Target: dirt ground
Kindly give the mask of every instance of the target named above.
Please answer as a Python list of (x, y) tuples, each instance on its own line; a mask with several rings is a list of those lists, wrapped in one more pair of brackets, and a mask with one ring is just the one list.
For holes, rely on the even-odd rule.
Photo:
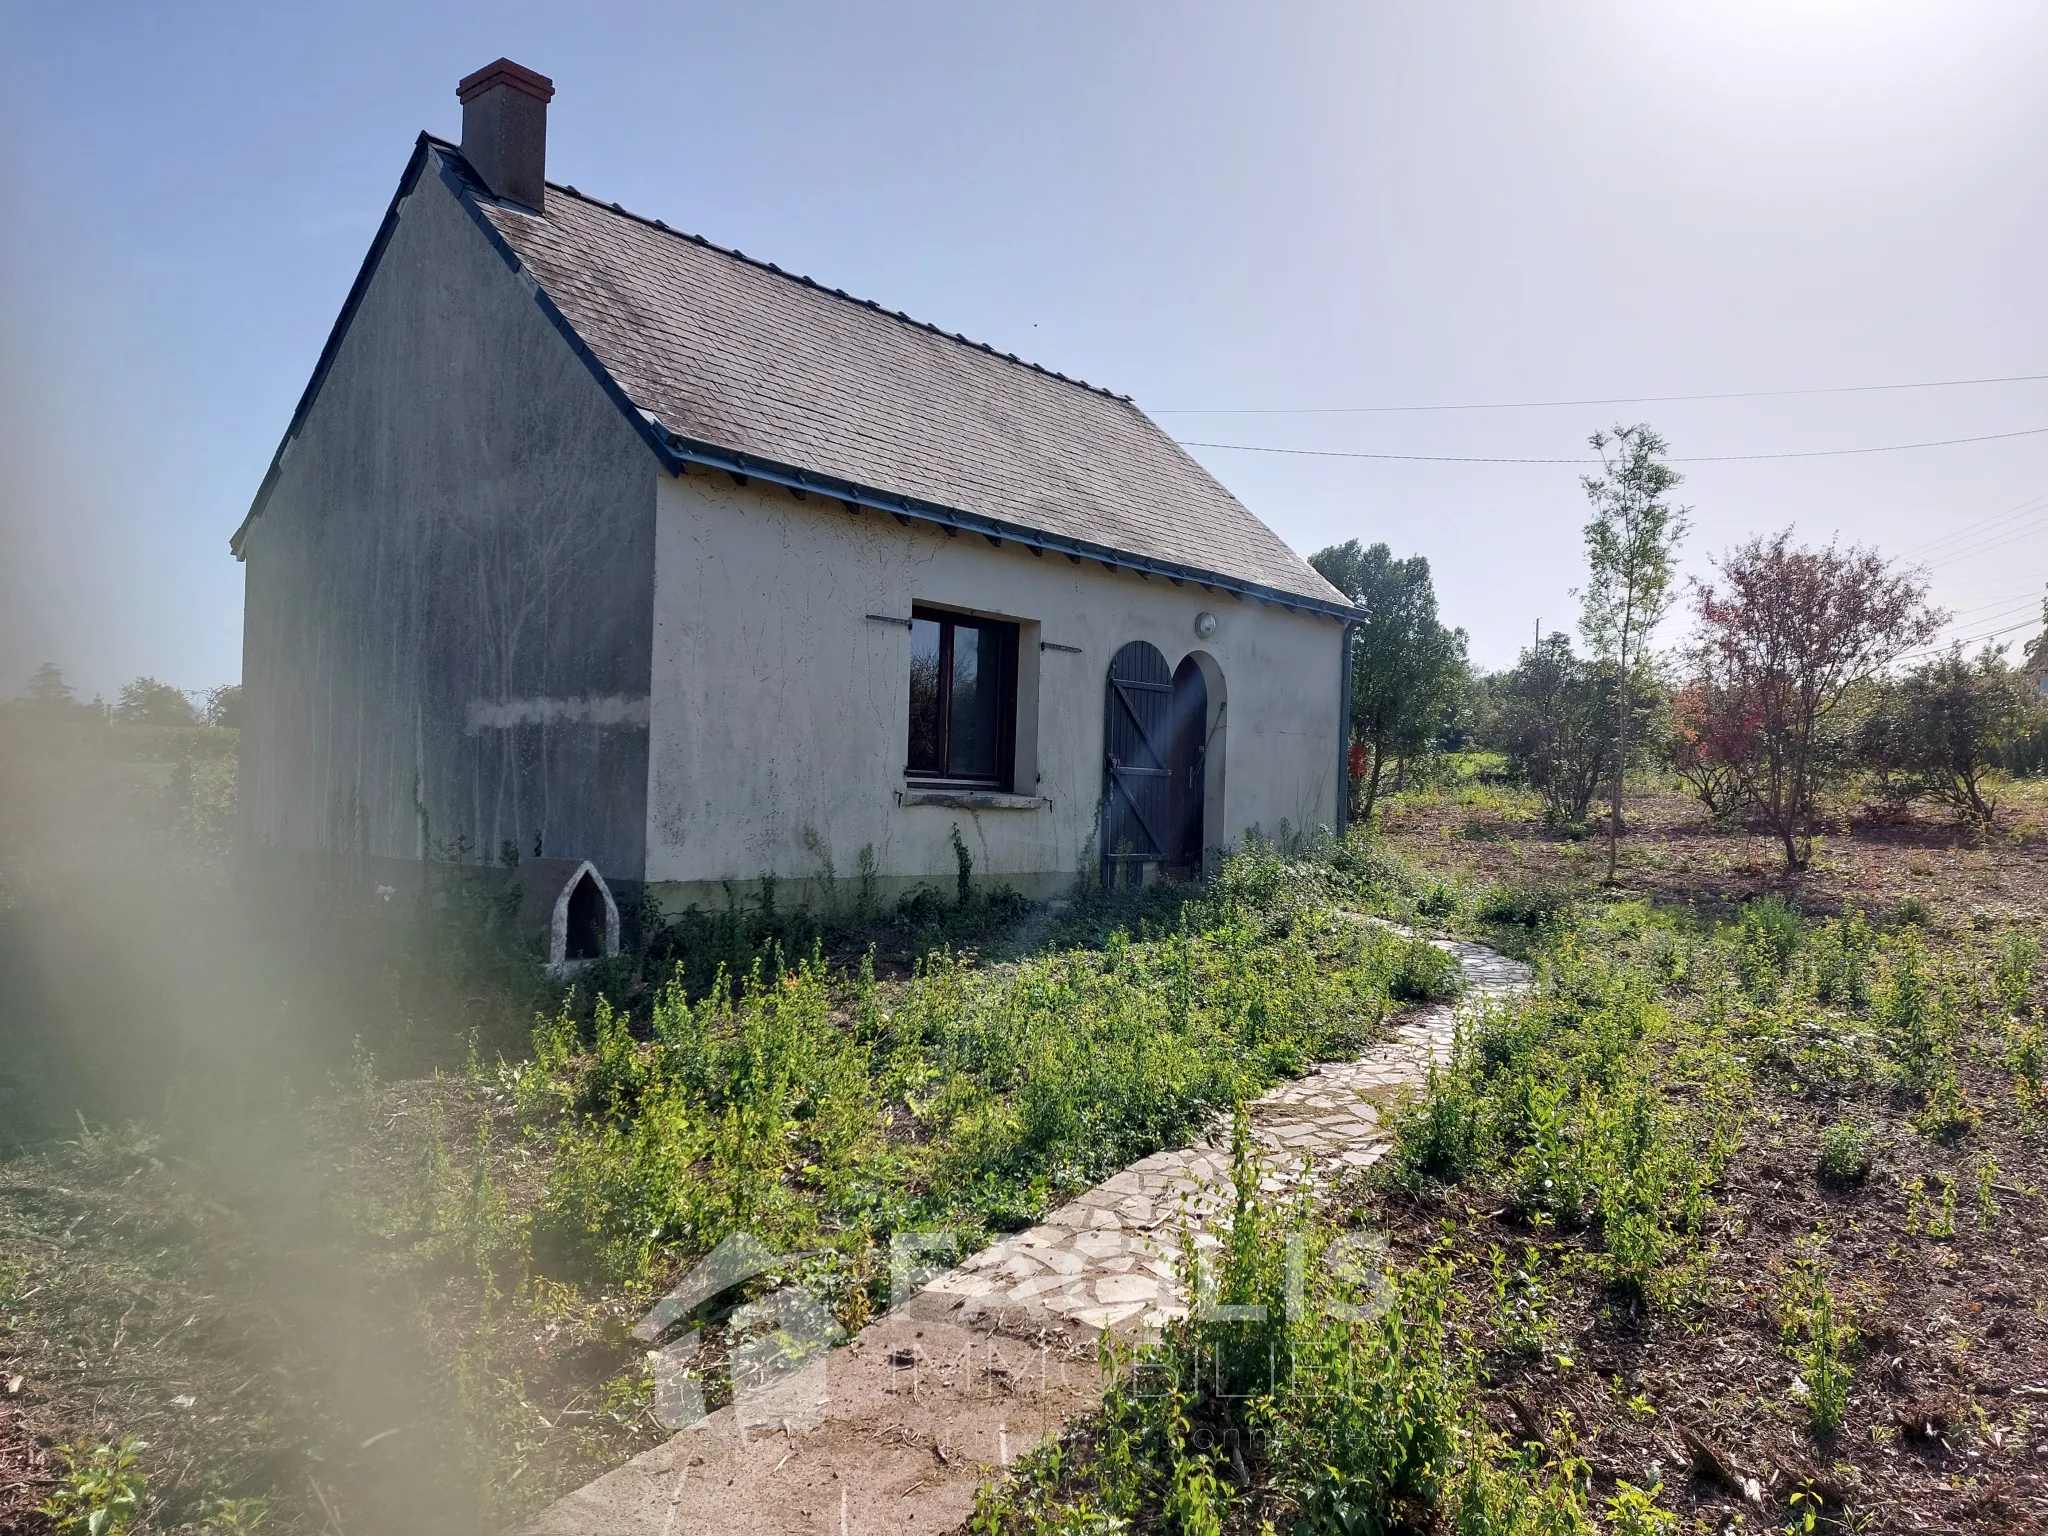
[[(1890, 1116), (1869, 1178), (1849, 1191), (1814, 1181), (1814, 1137), (1835, 1111), (1822, 1089), (1784, 1094), (1772, 1136), (1739, 1152), (1720, 1203), (1717, 1271), (1730, 1282), (1690, 1325), (1616, 1315), (1581, 1299), (1566, 1314), (1573, 1363), (1502, 1364), (1490, 1406), (1500, 1425), (1554, 1433), (1554, 1410), (1569, 1407), (1596, 1478), (1664, 1483), (1670, 1503), (1714, 1528), (1779, 1529), (1744, 1489), (1778, 1511), (1792, 1486), (1849, 1493), (1880, 1530), (2048, 1532), (2048, 1212), (2042, 1138), (2012, 1121), (1993, 1065), (1971, 1062), (1964, 1085), (1986, 1107), (1985, 1131), (1966, 1151), (1930, 1143)], [(0, 1531), (42, 1533), (48, 1524), (29, 1512), (51, 1486), (58, 1440), (125, 1433), (190, 1439), (193, 1419), (236, 1418), (246, 1464), (220, 1468), (245, 1484), (303, 1488), (301, 1508), (277, 1510), (276, 1529), (322, 1529), (321, 1498), (339, 1483), (402, 1504), (419, 1469), (464, 1453), (435, 1423), (434, 1388), (459, 1370), (459, 1353), (409, 1360), (404, 1338), (381, 1335), (350, 1359), (350, 1332), (265, 1303), (265, 1293), (315, 1296), (357, 1317), (373, 1298), (308, 1284), (324, 1247), (309, 1239), (300, 1261), (257, 1250), (234, 1214), (204, 1198), (169, 1151), (140, 1144), (106, 1147), (76, 1180), (45, 1159), (0, 1167)], [(1816, 916), (1855, 907), (1882, 918), (1917, 900), (1935, 924), (2038, 922), (2048, 911), (2048, 839), (2019, 803), (2000, 836), (1982, 840), (1927, 814), (1850, 813), (1824, 837), (1811, 870), (1787, 877), (1767, 836), (1719, 828), (1690, 800), (1661, 793), (1632, 799), (1620, 870), (1622, 889), (1661, 901), (1717, 907), (1774, 891)], [(1423, 867), (1488, 882), (1589, 891), (1603, 868), (1604, 846), (1545, 829), (1526, 796), (1481, 786), (1395, 803), (1384, 821), (1387, 840)], [(1830, 1445), (1816, 1445), (1804, 1428), (1770, 1306), (1797, 1238), (1825, 1220), (1869, 1350), (1859, 1366), (1847, 1424)], [(638, 1404), (610, 1415), (565, 1391), (536, 1462), (617, 1462), (662, 1438)], [(284, 1180), (268, 1198), (293, 1201), (305, 1233), (339, 1229), (328, 1206), (358, 1175), (335, 1165), (321, 1181)], [(1931, 1191), (1955, 1187), (1961, 1212), (1953, 1238), (1910, 1231), (1902, 1183), (1918, 1176)], [(933, 1524), (974, 1480), (913, 1436), (904, 1447), (946, 1471), (931, 1487)], [(1376, 1217), (1417, 1245), (1434, 1237), (1447, 1213), (1385, 1204)], [(624, 1350), (595, 1317), (579, 1321), (564, 1358), (596, 1350), (603, 1376)], [(1519, 1252), (1533, 1236), (1481, 1211), (1466, 1240)], [(206, 1489), (190, 1466), (152, 1488), (188, 1512)], [(1994, 1214), (1979, 1217), (1977, 1157), (1995, 1156)], [(114, 1247), (134, 1257), (120, 1272), (79, 1266), (75, 1256)], [(820, 1506), (821, 1529), (836, 1529), (837, 1506)], [(33, 1306), (37, 1334), (12, 1331)], [(795, 1475), (780, 1461), (749, 1475)]]
[[(1693, 1530), (1779, 1530), (1790, 1491), (1808, 1488), (1862, 1520), (1845, 1531), (2048, 1532), (2048, 1230), (2048, 1162), (2041, 1139), (1998, 1109), (2002, 1085), (1982, 1068), (1964, 1074), (1966, 1091), (1986, 1109), (1986, 1123), (1967, 1147), (1943, 1148), (1887, 1117), (1871, 1172), (1852, 1189), (1826, 1188), (1815, 1177), (1818, 1132), (1837, 1112), (1825, 1091), (1772, 1096), (1773, 1133), (1737, 1152), (1716, 1205), (1712, 1282), (1699, 1309), (1674, 1316), (1639, 1316), (1600, 1300), (1596, 1287), (1558, 1280), (1572, 1247), (1518, 1225), (1509, 1214), (1470, 1213), (1372, 1197), (1372, 1219), (1396, 1235), (1395, 1250), (1417, 1255), (1442, 1235), (1444, 1218), (1462, 1221), (1458, 1243), (1481, 1255), (1493, 1244), (1526, 1265), (1532, 1243), (1559, 1299), (1560, 1343), (1539, 1363), (1494, 1351), (1487, 1411), (1495, 1427), (1522, 1440), (1532, 1429), (1556, 1441), (1557, 1412), (1566, 1410), (1603, 1498), (1623, 1478), (1642, 1488), (1662, 1482), (1664, 1502)], [(1844, 1426), (1823, 1442), (1807, 1429), (1794, 1360), (1780, 1346), (1777, 1303), (1799, 1240), (1824, 1225), (1835, 1287), (1861, 1340)], [(1952, 1182), (1960, 1212), (1953, 1237), (1929, 1236), (1926, 1208), (1910, 1223), (1903, 1183), (1917, 1176), (1934, 1192)], [(1979, 1207), (1976, 1160), (1989, 1148), (1997, 1160), (1990, 1215)], [(1476, 1288), (1467, 1296), (1475, 1317), (1485, 1318), (1490, 1298)]]
[[(2036, 809), (2040, 785), (2015, 786), (1996, 832), (1988, 839), (1922, 808), (1843, 806), (1819, 841), (1809, 869), (1788, 875), (1778, 841), (1762, 828), (1719, 826), (1691, 797), (1667, 792), (1632, 795), (1627, 801), (1616, 879), (1623, 891), (1660, 902), (1721, 907), (1775, 892), (1810, 915), (1833, 915), (1851, 907), (1881, 917), (1908, 899), (1922, 901), (1939, 919), (2038, 919), (2048, 912), (2048, 834)], [(1596, 831), (1577, 838), (1543, 826), (1533, 797), (1519, 790), (1477, 787), (1403, 798), (1391, 806), (1381, 825), (1389, 843), (1424, 867), (1483, 880), (1587, 890), (1604, 875), (1605, 841)]]
[[(1980, 1124), (1967, 1138), (1944, 1145), (1909, 1126), (1910, 1100), (1847, 1105), (1826, 1086), (1781, 1073), (1758, 1078), (1764, 1134), (1740, 1148), (1717, 1202), (1711, 1286), (1702, 1310), (1684, 1319), (1635, 1317), (1601, 1302), (1586, 1285), (1557, 1284), (1565, 1343), (1540, 1365), (1496, 1354), (1488, 1414), (1505, 1433), (1556, 1436), (1557, 1411), (1568, 1410), (1598, 1486), (1659, 1483), (1688, 1530), (1780, 1529), (1789, 1492), (1808, 1488), (1861, 1531), (2048, 1532), (2048, 1137), (2019, 1116), (2009, 1076), (1981, 1040), (1959, 1070)], [(2048, 912), (2048, 852), (2027, 786), (2021, 786), (1997, 836), (1981, 838), (1936, 815), (1865, 808), (1842, 814), (1819, 843), (1811, 869), (1787, 875), (1776, 842), (1757, 830), (1719, 828), (1693, 800), (1667, 793), (1630, 800), (1618, 872), (1619, 893), (1716, 911), (1773, 892), (1816, 918), (1858, 909), (1880, 922), (1919, 910), (1930, 929), (2039, 927)], [(1422, 866), (1471, 879), (1588, 893), (1604, 874), (1605, 842), (1545, 830), (1529, 797), (1483, 787), (1408, 799), (1386, 817), (1387, 838)], [(1807, 1429), (1795, 1364), (1779, 1341), (1778, 1300), (1800, 1239), (1822, 1228), (1861, 1346), (1845, 1425), (1822, 1443)], [(1414, 1253), (1439, 1237), (1446, 1217), (1464, 1222), (1459, 1242), (1482, 1254), (1493, 1244), (1555, 1278), (1571, 1247), (1516, 1226), (1508, 1213), (1448, 1211), (1370, 1195), (1371, 1214)], [(1868, 1176), (1844, 1189), (1822, 1184), (1816, 1173), (1819, 1130), (1847, 1110), (1870, 1117), (1877, 1139)], [(1955, 1194), (1955, 1232), (1941, 1237), (1936, 1202), (1945, 1190)]]
[(858, 1536), (955, 1530), (971, 1514), (977, 1488), (1074, 1418), (1100, 1403), (1101, 1385), (1093, 1336), (1059, 1321), (1024, 1335), (948, 1321), (940, 1298), (920, 1298), (766, 1394), (725, 1408), (564, 1499), (526, 1527), (526, 1536), (666, 1536), (691, 1530), (743, 1536)]

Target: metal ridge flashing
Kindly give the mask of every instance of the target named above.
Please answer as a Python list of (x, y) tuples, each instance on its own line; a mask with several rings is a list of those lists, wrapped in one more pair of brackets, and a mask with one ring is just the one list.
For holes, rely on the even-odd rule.
[(1176, 583), (1191, 582), (1293, 610), (1321, 615), (1346, 623), (1362, 622), (1365, 614), (1354, 606), (1330, 601), (1201, 568), (1137, 554), (874, 488), (685, 436), (643, 413), (642, 418), (663, 438), (664, 458), (680, 466), (692, 464), (778, 485), (795, 492), (820, 494), (853, 506), (886, 512), (901, 519), (914, 518), (956, 531), (977, 533), (998, 543), (1008, 541), (1042, 552), (1062, 554), (1074, 561), (1088, 560), (1147, 576), (1158, 575)]

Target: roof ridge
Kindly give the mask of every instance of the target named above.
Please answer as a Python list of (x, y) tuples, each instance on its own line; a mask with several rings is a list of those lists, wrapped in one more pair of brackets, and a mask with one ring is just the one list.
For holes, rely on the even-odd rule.
[[(597, 209), (624, 217), (673, 237), (719, 253), (809, 289), (893, 319), (906, 326), (934, 335), (1066, 384), (1135, 408), (1133, 397), (1069, 375), (922, 320), (869, 299), (863, 299), (805, 275), (785, 270), (780, 266), (667, 224), (664, 220), (629, 210), (617, 202), (599, 199), (569, 184), (548, 180), (545, 184), (550, 191), (561, 192)], [(460, 156), (460, 146), (428, 133), (423, 136), (438, 147)]]

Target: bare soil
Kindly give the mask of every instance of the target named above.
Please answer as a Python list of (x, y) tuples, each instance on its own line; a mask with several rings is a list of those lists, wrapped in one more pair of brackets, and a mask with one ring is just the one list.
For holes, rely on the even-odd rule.
[[(1980, 1064), (1964, 1070), (1965, 1089), (1986, 1115), (1978, 1130), (1956, 1147), (1929, 1141), (1904, 1123), (1904, 1104), (1877, 1119), (1881, 1146), (1870, 1172), (1852, 1188), (1827, 1188), (1816, 1176), (1819, 1132), (1841, 1108), (1824, 1092), (1771, 1084), (1762, 1103), (1767, 1131), (1736, 1154), (1716, 1203), (1712, 1268), (1698, 1306), (1647, 1316), (1612, 1301), (1594, 1284), (1557, 1279), (1574, 1245), (1520, 1226), (1511, 1215), (1369, 1196), (1370, 1220), (1390, 1231), (1396, 1251), (1416, 1256), (1440, 1237), (1446, 1217), (1462, 1222), (1459, 1245), (1483, 1257), (1491, 1244), (1522, 1260), (1534, 1244), (1559, 1296), (1560, 1343), (1540, 1361), (1491, 1352), (1489, 1420), (1519, 1440), (1537, 1432), (1556, 1442), (1558, 1412), (1567, 1410), (1603, 1497), (1623, 1478), (1641, 1487), (1663, 1483), (1663, 1501), (1692, 1529), (1764, 1528), (1798, 1488), (1865, 1522), (1843, 1530), (1947, 1532), (2048, 1532), (2048, 1204), (2048, 1149), (2041, 1131), (2018, 1123), (2002, 1073)], [(1825, 1229), (1834, 1288), (1859, 1336), (1846, 1421), (1835, 1435), (1815, 1437), (1794, 1384), (1800, 1365), (1780, 1344), (1778, 1301), (1800, 1238)], [(1957, 1189), (1955, 1236), (1929, 1236), (1926, 1223), (1947, 1183)], [(1978, 1208), (1977, 1162), (1989, 1152), (1997, 1161), (1991, 1216)], [(1466, 1292), (1472, 1317), (1486, 1319), (1491, 1296), (1475, 1271)], [(1905, 1181), (1924, 1179), (1927, 1205), (1909, 1227)]]
[[(1929, 1139), (1907, 1123), (1908, 1098), (1847, 1100), (1785, 1072), (1759, 1073), (1758, 1127), (1732, 1161), (1716, 1207), (1713, 1262), (1699, 1308), (1673, 1317), (1635, 1315), (1586, 1282), (1557, 1284), (1565, 1341), (1540, 1364), (1495, 1350), (1488, 1416), (1505, 1433), (1557, 1437), (1557, 1411), (1567, 1410), (1598, 1485), (1659, 1483), (1687, 1529), (1778, 1528), (1792, 1490), (1816, 1492), (1844, 1531), (2048, 1532), (2048, 1128), (2023, 1118), (1993, 1042), (1980, 1040), (1960, 1063), (1961, 1083), (1981, 1122), (1953, 1144)], [(2033, 786), (2019, 786), (2000, 832), (1986, 838), (1929, 813), (1864, 807), (1840, 815), (1805, 872), (1786, 873), (1778, 843), (1757, 829), (1718, 827), (1694, 801), (1672, 794), (1630, 800), (1615, 893), (1720, 912), (1773, 893), (1815, 918), (1859, 909), (1881, 922), (1907, 912), (1934, 931), (2016, 924), (2038, 931), (2048, 912), (2048, 847), (2032, 814)], [(1544, 829), (1525, 796), (1488, 791), (1410, 798), (1388, 814), (1387, 839), (1420, 864), (1470, 879), (1587, 895), (1603, 888), (1605, 842)], [(1859, 1343), (1846, 1423), (1825, 1439), (1809, 1430), (1793, 1355), (1780, 1344), (1778, 1301), (1799, 1239), (1822, 1229)], [(1413, 1254), (1438, 1239), (1446, 1217), (1465, 1223), (1459, 1244), (1525, 1258), (1533, 1248), (1556, 1277), (1573, 1244), (1517, 1226), (1511, 1214), (1361, 1195), (1362, 1204)], [(1878, 1147), (1866, 1177), (1842, 1189), (1816, 1175), (1820, 1129), (1847, 1113), (1871, 1123)], [(1955, 1234), (1930, 1235), (1944, 1189), (1955, 1192)], [(1918, 1179), (1926, 1191), (1909, 1218), (1907, 1183)], [(1470, 1303), (1483, 1319), (1489, 1301), (1475, 1281)]]
[[(1819, 840), (1809, 868), (1787, 873), (1778, 840), (1759, 826), (1721, 826), (1691, 797), (1665, 792), (1635, 795), (1626, 802), (1617, 876), (1619, 892), (1660, 902), (1725, 908), (1773, 892), (1815, 917), (1856, 909), (1883, 916), (1908, 899), (1924, 902), (1937, 919), (1954, 922), (1977, 917), (2035, 920), (2048, 913), (2048, 841), (2033, 810), (2037, 785), (2016, 786), (1997, 830), (1988, 837), (1920, 807), (1844, 806)], [(1389, 844), (1425, 867), (1477, 879), (1590, 892), (1606, 872), (1603, 828), (1579, 836), (1543, 826), (1532, 797), (1514, 790), (1484, 790), (1402, 798), (1391, 805), (1381, 825)]]
[(1017, 1458), (1101, 1401), (1094, 1338), (1078, 1327), (1056, 1324), (1025, 1335), (947, 1321), (916, 1300), (767, 1394), (726, 1407), (560, 1501), (525, 1528), (528, 1536), (679, 1536), (683, 1532), (718, 1532), (725, 1536), (795, 1536), (829, 1532), (858, 1536), (955, 1530), (972, 1512), (976, 1491)]

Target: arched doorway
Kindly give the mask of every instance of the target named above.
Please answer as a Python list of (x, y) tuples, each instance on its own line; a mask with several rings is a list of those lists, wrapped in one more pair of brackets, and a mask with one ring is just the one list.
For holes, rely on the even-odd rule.
[(1171, 861), (1171, 708), (1174, 689), (1172, 674), (1160, 652), (1147, 642), (1133, 641), (1118, 649), (1108, 668), (1105, 691), (1105, 771), (1100, 839), (1101, 877), (1104, 887), (1141, 881), (1146, 864), (1164, 865)]
[(1205, 774), (1210, 713), (1206, 678), (1197, 657), (1189, 655), (1173, 673), (1169, 709), (1169, 794), (1168, 801), (1167, 864), (1176, 872), (1192, 878), (1202, 873), (1205, 838), (1206, 789)]

